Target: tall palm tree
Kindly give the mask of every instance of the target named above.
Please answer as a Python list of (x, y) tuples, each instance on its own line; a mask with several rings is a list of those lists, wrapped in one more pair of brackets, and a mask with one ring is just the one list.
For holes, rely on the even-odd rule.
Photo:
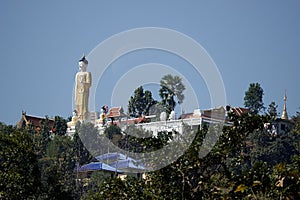
[[(159, 91), (159, 94), (162, 99), (162, 103), (166, 108), (166, 112), (169, 114), (175, 108), (176, 104), (177, 103), (181, 104), (183, 102), (184, 98), (183, 90), (184, 91), (185, 90), (185, 86), (183, 85), (181, 77), (177, 76), (172, 76), (171, 74), (167, 74), (169, 75), (166, 75), (161, 79), (160, 84), (161, 87)], [(177, 98), (177, 102), (176, 102), (174, 97), (176, 97)]]

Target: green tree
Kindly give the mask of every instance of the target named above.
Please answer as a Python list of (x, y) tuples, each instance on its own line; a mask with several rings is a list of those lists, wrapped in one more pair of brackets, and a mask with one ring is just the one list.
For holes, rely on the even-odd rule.
[(122, 135), (121, 131), (122, 133), (122, 131), (120, 127), (114, 125), (110, 125), (112, 126), (107, 127), (104, 132), (104, 134), (107, 138), (111, 140), (115, 137), (121, 137)]
[(275, 166), (276, 164), (283, 163), (290, 163), (291, 161), (291, 157), (297, 153), (297, 150), (294, 141), (298, 141), (299, 137), (295, 134), (291, 133), (288, 135), (279, 136), (275, 137), (270, 135), (268, 132), (264, 131), (255, 131), (249, 135), (253, 144), (253, 148), (251, 151), (250, 155), (251, 159), (251, 163), (256, 163), (254, 162), (262, 161), (268, 163), (269, 166)]
[(67, 120), (59, 116), (55, 116), (54, 121), (53, 129), (55, 134), (58, 135), (64, 135), (66, 134), (67, 126)]
[(79, 135), (79, 126), (81, 125), (77, 125), (76, 128), (76, 130), (73, 136), (73, 152), (74, 158), (78, 165), (80, 165), (88, 163), (92, 159), (92, 155), (90, 153), (87, 149), (82, 142), (82, 141)]
[(142, 86), (141, 86), (134, 90), (134, 96), (131, 96), (129, 101), (128, 104), (128, 112), (131, 117), (138, 117), (144, 115), (149, 115), (149, 109), (157, 102), (153, 99), (151, 91), (146, 90), (145, 92)]
[(299, 154), (292, 157), (292, 163), (287, 164), (285, 163), (280, 163), (277, 165), (273, 167), (272, 174), (270, 175), (271, 179), (271, 184), (272, 186), (269, 193), (268, 194), (271, 198), (269, 199), (300, 199), (300, 192), (299, 194), (300, 183), (299, 178), (300, 180), (300, 158)]
[(251, 83), (249, 86), (248, 90), (245, 92), (244, 103), (245, 106), (250, 109), (251, 113), (256, 114), (258, 114), (264, 107), (263, 98), (264, 92), (262, 88), (259, 83)]
[(159, 94), (162, 99), (162, 103), (166, 108), (166, 112), (169, 114), (175, 108), (176, 104), (175, 97), (177, 98), (177, 103), (181, 104), (183, 102), (184, 98), (183, 90), (184, 91), (185, 90), (185, 86), (183, 85), (181, 77), (177, 76), (173, 76), (169, 74), (162, 77), (162, 78), (160, 82), (160, 87)]
[(0, 175), (0, 199), (36, 199), (40, 189), (40, 171), (38, 165), (37, 157), (34, 151), (34, 144), (29, 134), (24, 130), (19, 130), (15, 128), (10, 126), (6, 126), (0, 123), (0, 166), (1, 170)]
[(145, 190), (145, 185), (144, 181), (139, 180), (136, 178), (132, 177), (128, 176), (130, 177), (126, 177), (125, 181), (124, 181), (119, 178), (107, 178), (103, 181), (99, 183), (96, 192), (91, 192), (83, 199), (92, 200), (96, 199), (98, 200), (102, 200), (123, 199), (159, 199), (147, 194)]
[(40, 128), (37, 134), (39, 135), (36, 137), (40, 139), (40, 141), (38, 141), (39, 146), (39, 150), (38, 155), (39, 153), (39, 158), (44, 155), (45, 155), (48, 144), (51, 140), (51, 136), (52, 134), (50, 125), (48, 116), (46, 116), (45, 120), (40, 121)]
[(82, 144), (84, 144), (84, 146), (90, 153), (90, 155), (94, 155), (94, 156), (98, 155), (102, 152), (100, 147), (104, 144), (103, 143), (100, 134), (99, 136), (99, 131), (95, 126), (93, 123), (87, 122), (88, 123), (83, 123), (79, 126), (78, 130), (78, 134), (81, 140)]
[(49, 142), (46, 150), (46, 154), (39, 160), (39, 163), (41, 171), (41, 183), (42, 191), (40, 197), (43, 199), (74, 199), (76, 191), (75, 177), (74, 173), (75, 165), (75, 161), (72, 149), (73, 143), (70, 137), (66, 136), (55, 135), (53, 139)]
[(156, 102), (158, 101), (154, 100), (153, 96), (152, 98), (152, 94), (151, 91), (147, 90), (144, 92), (145, 100), (145, 111), (144, 115), (148, 115), (151, 113), (149, 113), (152, 106), (153, 106), (158, 103)]
[(294, 125), (295, 125), (292, 131), (298, 134), (299, 136), (300, 134), (300, 112), (296, 112), (296, 115), (292, 117), (293, 122), (294, 120)]
[[(212, 150), (204, 157), (199, 157), (199, 151), (206, 147), (203, 143), (204, 139), (209, 140), (207, 135), (208, 127), (204, 125), (198, 130), (192, 143), (183, 155), (169, 165), (157, 171), (146, 173), (146, 179), (142, 181), (131, 179), (121, 180), (117, 178), (104, 180), (98, 182), (97, 190), (94, 192), (90, 190), (87, 199), (109, 199), (113, 198), (122, 199), (229, 199), (299, 199), (299, 146), (297, 146), (300, 137), (295, 134), (289, 134), (281, 137), (274, 137), (263, 131), (263, 124), (268, 118), (267, 116), (244, 114), (240, 116), (230, 112), (229, 111), (228, 116), (233, 126), (227, 126), (223, 127), (223, 132), (218, 139)], [(172, 134), (161, 132), (155, 137), (137, 138), (130, 135), (123, 138), (119, 146), (131, 152), (151, 152), (161, 148), (168, 144), (170, 140), (177, 141), (184, 141), (189, 133), (189, 129), (184, 129), (184, 134), (173, 137)], [(157, 163), (163, 156), (166, 160), (169, 152), (164, 152), (166, 153), (156, 160), (153, 158)], [(218, 130), (218, 125), (211, 125), (209, 131)], [(138, 135), (144, 134), (137, 131), (134, 132)], [(177, 148), (181, 148), (180, 143)], [(130, 129), (128, 132), (135, 131)]]
[(276, 119), (276, 118), (278, 114), (277, 109), (278, 107), (274, 101), (272, 101), (269, 105), (268, 110), (267, 108), (268, 113), (273, 120)]

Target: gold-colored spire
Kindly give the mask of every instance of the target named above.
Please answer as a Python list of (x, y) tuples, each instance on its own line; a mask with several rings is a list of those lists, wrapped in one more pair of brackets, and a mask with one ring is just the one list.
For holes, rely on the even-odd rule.
[(284, 93), (284, 99), (283, 97), (284, 102), (284, 106), (283, 111), (281, 117), (281, 119), (288, 120), (288, 117), (286, 105), (287, 98), (286, 93), (286, 89)]

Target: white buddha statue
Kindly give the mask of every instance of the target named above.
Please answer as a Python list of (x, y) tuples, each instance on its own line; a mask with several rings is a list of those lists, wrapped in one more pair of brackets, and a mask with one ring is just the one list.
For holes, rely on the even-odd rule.
[(98, 125), (102, 125), (100, 126), (104, 127), (106, 123), (106, 115), (108, 111), (108, 106), (102, 106), (101, 111), (100, 109), (101, 114), (100, 112), (100, 118), (96, 120), (96, 124)]
[(73, 112), (72, 121), (68, 122), (67, 123), (67, 127), (72, 128), (70, 127), (75, 127), (78, 120), (77, 112), (75, 109)]
[(176, 118), (176, 114), (174, 110), (172, 111), (171, 112), (169, 116), (169, 120), (175, 120)]
[(161, 111), (160, 117), (160, 121), (166, 121), (167, 117), (167, 114), (164, 110), (162, 113)]
[(88, 116), (88, 105), (89, 93), (89, 89), (91, 85), (92, 80), (91, 73), (86, 71), (88, 65), (88, 61), (86, 59), (84, 54), (83, 56), (79, 61), (79, 69), (80, 71), (76, 74), (75, 81), (75, 102), (78, 118), (81, 122), (87, 120)]

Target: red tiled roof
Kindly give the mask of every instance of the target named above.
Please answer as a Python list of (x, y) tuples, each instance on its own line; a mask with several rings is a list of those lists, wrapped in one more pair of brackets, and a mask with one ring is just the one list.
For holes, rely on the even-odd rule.
[(179, 117), (179, 119), (184, 119), (193, 118), (194, 113), (183, 113), (185, 114), (181, 114)]
[(239, 116), (245, 113), (248, 113), (250, 110), (246, 108), (238, 107), (233, 107), (231, 108), (232, 112), (233, 112), (237, 115), (239, 115)]
[[(45, 121), (46, 120), (45, 118), (41, 118), (33, 116), (28, 116), (27, 114), (26, 118), (28, 122), (29, 121), (35, 125), (35, 126), (39, 126), (41, 121)], [(49, 125), (52, 127), (54, 124), (54, 120), (50, 119), (49, 120)]]
[(112, 107), (109, 112), (107, 116), (108, 118), (123, 117), (124, 115), (122, 107)]
[[(32, 123), (36, 128), (40, 126), (40, 122), (46, 120), (46, 118), (39, 117), (35, 116), (25, 115), (27, 114), (22, 114), (22, 116), (20, 120), (17, 125), (19, 127), (21, 127), (23, 123), (23, 122), (28, 123)], [(47, 119), (49, 120), (49, 124), (52, 129), (54, 125), (54, 120), (52, 119)]]
[[(201, 114), (201, 118), (205, 118), (210, 119), (212, 118), (217, 119), (224, 119), (225, 115), (225, 109), (223, 107), (219, 107), (219, 108), (210, 109), (206, 110), (202, 110)], [(249, 109), (240, 107), (231, 107), (231, 111), (237, 115), (242, 115), (244, 113), (248, 113), (249, 111)], [(178, 118), (181, 119), (185, 119), (197, 117), (195, 115), (195, 113), (185, 113), (187, 114), (183, 114)]]
[(202, 116), (203, 117), (218, 119), (224, 119), (225, 117), (225, 109), (222, 107), (218, 108), (208, 110), (204, 110)]

